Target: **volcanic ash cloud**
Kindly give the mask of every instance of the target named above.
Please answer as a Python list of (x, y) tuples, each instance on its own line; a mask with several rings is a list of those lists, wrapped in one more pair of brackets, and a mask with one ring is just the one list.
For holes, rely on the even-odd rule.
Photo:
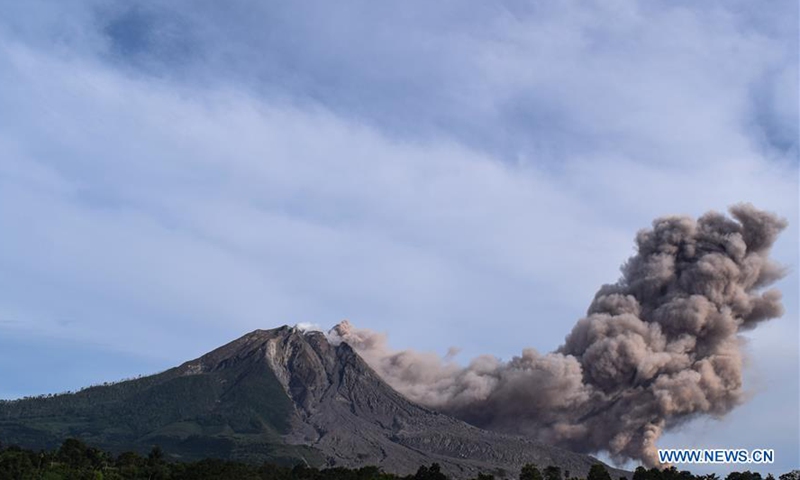
[(580, 452), (608, 451), (617, 459), (635, 458), (656, 466), (656, 442), (664, 430), (699, 415), (723, 416), (743, 401), (741, 338), (738, 333), (783, 314), (780, 291), (764, 289), (783, 276), (784, 270), (767, 256), (786, 221), (745, 203), (730, 208), (731, 218), (712, 211), (696, 220), (676, 215), (655, 220), (651, 229), (640, 231), (636, 237), (637, 253), (622, 266), (622, 276), (617, 283), (600, 287), (585, 317), (578, 321), (557, 351), (543, 355), (530, 348), (505, 363), (490, 355), (476, 357), (466, 368), (434, 355), (412, 351), (394, 351), (387, 347), (386, 336), (342, 322), (329, 332), (330, 340), (348, 342), (390, 385), (414, 401), (455, 416), (483, 428), (523, 434)]

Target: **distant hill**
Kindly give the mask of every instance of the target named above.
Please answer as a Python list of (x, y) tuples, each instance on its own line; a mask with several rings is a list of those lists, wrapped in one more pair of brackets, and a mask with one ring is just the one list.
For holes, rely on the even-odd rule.
[[(173, 458), (191, 460), (210, 457), (290, 465), (301, 463), (313, 466), (381, 466), (385, 471), (402, 474), (413, 473), (420, 465), (438, 462), (444, 471), (456, 478), (474, 477), (479, 471), (515, 478), (523, 464), (554, 465), (582, 477), (597, 460), (525, 438), (484, 431), (453, 418), (412, 403), (388, 386), (347, 344), (331, 345), (321, 332), (304, 332), (286, 326), (277, 329), (254, 331), (199, 358), (159, 374), (57, 396), (0, 402), (0, 441), (35, 448), (54, 448), (67, 437), (79, 437), (88, 443), (114, 451), (130, 450), (145, 451), (158, 444)], [(614, 479), (626, 473), (609, 469)]]

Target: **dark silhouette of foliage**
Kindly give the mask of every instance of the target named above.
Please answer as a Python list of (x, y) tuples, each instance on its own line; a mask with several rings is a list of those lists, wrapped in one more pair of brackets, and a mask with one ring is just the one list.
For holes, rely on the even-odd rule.
[[(0, 444), (0, 480), (221, 480), (450, 480), (436, 463), (429, 466), (420, 466), (415, 474), (404, 477), (383, 472), (379, 467), (367, 466), (355, 469), (339, 467), (320, 469), (304, 465), (290, 467), (267, 463), (258, 465), (211, 458), (190, 462), (168, 461), (169, 455), (158, 446), (153, 447), (146, 457), (130, 450), (115, 455), (93, 447), (78, 439), (67, 439), (55, 451), (36, 451)], [(687, 471), (679, 471), (673, 467), (661, 470), (655, 468), (647, 469), (639, 466), (633, 474), (633, 480), (721, 480), (717, 475), (693, 475)], [(543, 468), (544, 476), (535, 464), (525, 464), (519, 473), (519, 480), (562, 480), (561, 469), (550, 466)], [(776, 480), (771, 474), (764, 478), (757, 472), (731, 472), (724, 480)], [(612, 480), (604, 465), (595, 464), (591, 468), (585, 480)], [(493, 480), (507, 477), (506, 471), (489, 473), (479, 473), (474, 480)], [(779, 480), (800, 480), (800, 472), (794, 471), (779, 476)], [(584, 480), (569, 476), (569, 472), (563, 472), (567, 480)]]
[(750, 472), (749, 470), (742, 472), (731, 472), (726, 478), (726, 480), (762, 480), (762, 476), (756, 472)]
[(561, 471), (560, 467), (553, 466), (549, 466), (544, 469), (543, 474), (544, 480), (562, 480)]
[(527, 464), (522, 467), (519, 477), (519, 480), (543, 480), (543, 477), (536, 464)]
[(595, 464), (591, 466), (591, 467), (586, 480), (611, 480), (610, 475), (605, 467), (601, 464)]
[(441, 472), (441, 466), (437, 463), (433, 463), (430, 467), (420, 466), (417, 472), (414, 476), (414, 480), (447, 480), (447, 476)]

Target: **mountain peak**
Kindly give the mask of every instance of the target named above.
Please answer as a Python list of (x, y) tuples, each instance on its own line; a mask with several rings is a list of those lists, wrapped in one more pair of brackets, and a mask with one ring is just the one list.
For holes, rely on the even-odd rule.
[[(155, 443), (183, 458), (214, 456), (243, 460), (346, 466), (377, 465), (391, 472), (405, 474), (414, 472), (421, 465), (437, 462), (454, 478), (474, 477), (479, 472), (498, 472), (498, 468), (513, 476), (524, 463), (551, 464), (578, 474), (587, 472), (597, 460), (526, 439), (485, 431), (409, 401), (384, 382), (348, 344), (322, 332), (285, 325), (276, 329), (256, 330), (180, 366), (154, 376), (86, 390), (75, 394), (0, 405), (0, 441), (35, 447), (49, 447), (70, 435), (109, 449), (128, 449), (138, 445), (144, 451)], [(345, 322), (334, 328), (349, 328)]]

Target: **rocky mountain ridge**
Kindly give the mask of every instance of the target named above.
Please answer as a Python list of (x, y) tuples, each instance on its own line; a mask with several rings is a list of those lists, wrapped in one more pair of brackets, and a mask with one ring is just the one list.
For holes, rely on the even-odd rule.
[[(483, 430), (411, 402), (387, 385), (346, 342), (334, 346), (323, 334), (286, 326), (270, 330), (256, 330), (205, 355), (157, 375), (105, 387), (96, 387), (70, 395), (0, 404), (0, 441), (44, 445), (60, 436), (77, 436), (107, 448), (134, 448), (156, 443), (183, 459), (204, 455), (255, 461), (304, 462), (310, 465), (354, 467), (374, 464), (392, 473), (413, 473), (419, 466), (436, 462), (453, 478), (469, 478), (483, 472), (514, 479), (523, 464), (555, 465), (573, 475), (585, 475), (596, 459), (523, 438)], [(617, 477), (625, 473), (611, 471)]]

